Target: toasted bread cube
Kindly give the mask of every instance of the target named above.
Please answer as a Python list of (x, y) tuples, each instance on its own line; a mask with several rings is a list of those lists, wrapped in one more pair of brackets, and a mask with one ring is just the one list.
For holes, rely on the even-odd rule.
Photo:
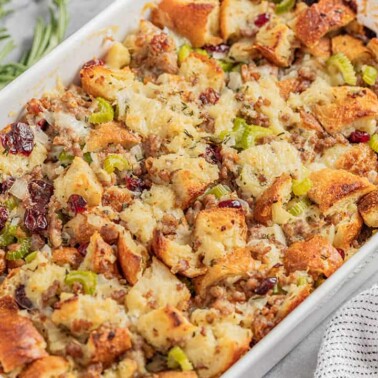
[(136, 284), (141, 277), (143, 273), (146, 264), (147, 256), (147, 252), (144, 246), (134, 241), (130, 233), (126, 230), (120, 234), (118, 241), (118, 260), (122, 270), (122, 272), (128, 283), (132, 285)]
[(306, 285), (301, 285), (296, 288), (291, 292), (289, 293), (280, 307), (276, 316), (277, 321), (279, 321), (286, 317), (290, 313), (299, 305), (310, 295), (313, 290), (312, 285), (308, 284), (304, 284)]
[(344, 170), (337, 170), (327, 168), (311, 173), (310, 176), (313, 186), (308, 193), (308, 197), (319, 206), (320, 210), (326, 215), (332, 214), (338, 211), (345, 211), (348, 205), (356, 203), (361, 197), (375, 189), (375, 186), (370, 183), (366, 178), (360, 177)]
[(225, 0), (221, 2), (220, 15), (220, 25), (222, 37), (227, 41), (229, 38), (235, 39), (240, 37), (242, 30), (248, 30), (253, 24), (254, 19), (260, 14), (268, 12), (268, 3), (264, 2), (261, 4), (257, 4), (249, 0)]
[[(212, 327), (203, 327), (203, 331), (198, 332), (190, 339), (186, 343), (184, 350), (188, 357), (195, 367), (200, 378), (207, 378), (218, 377), (237, 361), (242, 355), (248, 351), (252, 336), (251, 330), (230, 322), (220, 321), (215, 323)], [(204, 345), (204, 348), (198, 348), (198, 345)]]
[(69, 368), (69, 364), (67, 360), (61, 357), (52, 355), (50, 356), (44, 357), (37, 360), (30, 364), (27, 368), (23, 370), (19, 376), (19, 378), (45, 378), (58, 377), (62, 375), (67, 372)]
[(336, 225), (336, 231), (335, 236), (333, 241), (333, 245), (337, 248), (339, 248), (345, 251), (349, 250), (353, 241), (356, 240), (362, 228), (363, 222), (362, 218), (357, 210), (353, 214), (344, 216), (342, 220)]
[(315, 57), (319, 58), (328, 59), (331, 55), (331, 50), (332, 52), (331, 46), (331, 42), (330, 38), (326, 37), (322, 37), (316, 45), (306, 47), (304, 50)]
[(332, 52), (335, 54), (340, 52), (346, 55), (354, 64), (359, 63), (365, 63), (371, 59), (371, 54), (369, 50), (360, 39), (355, 38), (349, 35), (340, 35), (332, 38)]
[(127, 294), (126, 301), (126, 305), (130, 312), (139, 314), (148, 312), (154, 309), (170, 305), (182, 310), (186, 309), (191, 296), (189, 291), (185, 285), (169, 271), (169, 269), (155, 258), (154, 257), (151, 266), (147, 268), (143, 275)]
[(17, 306), (13, 300), (9, 297), (3, 297), (0, 301), (0, 315), (1, 319), (0, 326), (0, 361), (2, 368), (5, 373), (9, 373), (13, 370), (40, 358), (47, 356), (46, 350), (46, 343), (31, 321), (25, 317), (18, 315)]
[(361, 198), (358, 205), (358, 209), (366, 225), (370, 227), (378, 228), (378, 190), (375, 190)]
[(81, 81), (84, 91), (94, 97), (101, 97), (111, 101), (115, 100), (119, 91), (132, 86), (134, 81), (134, 75), (131, 70), (127, 67), (121, 70), (112, 69), (99, 65), (86, 66), (80, 71)]
[(376, 61), (378, 61), (378, 38), (373, 38), (368, 42), (367, 47)]
[(345, 4), (342, 0), (320, 0), (319, 2), (306, 9), (299, 13), (296, 20), (295, 31), (297, 38), (305, 45), (310, 47), (316, 45), (321, 39), (325, 35), (330, 32), (345, 26), (355, 18), (355, 14), (352, 9)]
[(162, 0), (152, 12), (151, 19), (154, 24), (162, 28), (166, 27), (189, 39), (194, 47), (200, 47), (206, 44), (216, 45), (223, 42), (219, 35), (219, 10), (220, 12), (219, 2), (215, 0), (202, 0), (194, 2), (190, 0)]
[(324, 274), (327, 278), (334, 273), (343, 263), (343, 259), (339, 253), (330, 243), (327, 239), (319, 235), (316, 235), (305, 241), (296, 242), (289, 246), (285, 253), (284, 260), (284, 264), (285, 268), (289, 273), (297, 271), (308, 271), (316, 280), (320, 274)]
[(347, 133), (353, 127), (355, 123), (359, 122), (360, 130), (364, 124), (368, 124), (370, 120), (374, 120), (378, 111), (378, 100), (376, 94), (367, 88), (343, 86), (332, 88), (332, 95), (333, 99), (327, 103), (319, 104), (314, 106), (314, 114), (323, 126), (330, 134), (335, 135), (341, 132)]
[(194, 238), (198, 253), (203, 256), (203, 263), (207, 266), (212, 266), (218, 260), (233, 252), (236, 248), (244, 248), (246, 244), (247, 233), (247, 229), (244, 212), (240, 209), (226, 208), (210, 208), (200, 212), (197, 217), (195, 223)]
[(270, 225), (273, 219), (273, 206), (276, 204), (282, 205), (289, 201), (291, 193), (292, 187), (292, 181), (290, 175), (284, 174), (275, 180), (273, 184), (267, 189), (264, 192), (258, 199), (256, 202), (254, 210), (254, 216), (255, 220), (267, 226)]
[(224, 77), (224, 73), (221, 67), (215, 59), (203, 55), (196, 52), (192, 52), (181, 64), (179, 71), (179, 74), (183, 76), (187, 80), (191, 82), (202, 91), (206, 90), (208, 88), (212, 88), (219, 93), (224, 88), (225, 82)]
[(64, 247), (53, 250), (52, 257), (52, 261), (56, 264), (60, 266), (66, 265), (66, 264), (70, 265), (73, 269), (77, 269), (81, 262), (83, 261), (84, 257), (76, 248)]
[(113, 43), (113, 44), (109, 49), (106, 55), (105, 60), (106, 64), (111, 68), (118, 69), (120, 69), (130, 64), (130, 54), (128, 48), (121, 43), (117, 41)]
[(87, 295), (80, 294), (76, 296), (71, 296), (62, 294), (58, 308), (55, 309), (52, 314), (51, 319), (55, 325), (64, 326), (70, 330), (75, 335), (84, 335), (98, 328), (103, 324), (110, 321), (116, 326), (124, 324), (127, 320), (127, 318), (123, 306), (118, 305), (117, 302), (109, 298), (104, 299)]
[(364, 177), (368, 177), (370, 172), (376, 172), (378, 169), (378, 160), (377, 155), (367, 144), (359, 143), (352, 146), (339, 156), (335, 163), (335, 169), (343, 169), (348, 171), (354, 174)]
[(301, 109), (299, 112), (301, 118), (301, 122), (299, 126), (300, 127), (307, 130), (312, 130), (316, 132), (317, 134), (321, 136), (324, 132), (324, 130), (319, 122), (314, 116), (311, 112), (308, 112)]
[(196, 327), (188, 321), (186, 317), (176, 308), (168, 305), (168, 306), (153, 310), (139, 317), (137, 324), (137, 330), (147, 341), (147, 342), (160, 351), (165, 351), (173, 346), (183, 342), (192, 335)]
[(161, 231), (155, 230), (152, 244), (152, 248), (156, 256), (168, 266), (174, 274), (178, 273), (191, 278), (196, 277), (205, 273), (207, 269), (200, 263), (198, 254), (194, 253), (190, 245), (186, 244), (181, 244), (163, 235)]
[(235, 62), (248, 63), (254, 58), (257, 58), (259, 54), (256, 48), (253, 40), (247, 38), (243, 38), (232, 44), (229, 51), (228, 55), (229, 59), (235, 61)]
[(129, 205), (132, 202), (133, 198), (131, 191), (126, 188), (122, 188), (117, 186), (113, 186), (105, 189), (102, 199), (102, 206), (110, 206), (115, 212), (120, 212), (124, 209), (125, 205)]
[(205, 298), (208, 292), (209, 288), (220, 283), (222, 281), (228, 278), (235, 278), (239, 277), (242, 278), (248, 277), (251, 271), (255, 269), (254, 262), (248, 249), (242, 248), (238, 248), (228, 255), (218, 261), (213, 265), (208, 268), (206, 274), (193, 280), (196, 292), (203, 298)]
[(103, 325), (90, 333), (87, 345), (91, 363), (102, 363), (106, 367), (113, 363), (116, 358), (120, 356), (132, 347), (129, 331), (125, 328), (112, 328), (106, 325)]
[(103, 189), (95, 174), (88, 164), (81, 157), (75, 157), (67, 171), (60, 176), (54, 181), (55, 193), (56, 199), (60, 202), (63, 207), (67, 207), (67, 201), (72, 194), (77, 194), (82, 196), (87, 202), (89, 206), (96, 206), (100, 204), (103, 191)]
[(293, 58), (294, 48), (293, 44), (295, 37), (294, 33), (288, 26), (283, 23), (277, 22), (271, 22), (263, 26), (256, 35), (256, 40), (255, 47), (267, 60), (280, 67), (285, 67), (289, 66)]
[(87, 252), (83, 262), (82, 262), (80, 266), (80, 270), (87, 270), (92, 271), (99, 274), (103, 274), (106, 278), (110, 279), (119, 276), (117, 265), (117, 259), (115, 253), (110, 245), (105, 242), (101, 236), (99, 232), (96, 231), (90, 238), (90, 242), (87, 248)]
[(131, 133), (123, 126), (119, 123), (115, 122), (107, 122), (109, 123), (104, 123), (95, 128), (90, 131), (85, 148), (89, 152), (94, 152), (99, 151), (104, 149), (111, 144), (120, 145), (125, 148), (130, 148), (134, 145), (139, 143), (140, 139), (138, 136)]

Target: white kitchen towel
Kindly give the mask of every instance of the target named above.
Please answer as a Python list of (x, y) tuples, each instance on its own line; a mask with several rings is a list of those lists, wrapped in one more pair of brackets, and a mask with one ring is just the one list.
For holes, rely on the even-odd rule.
[(347, 378), (370, 377), (378, 377), (378, 284), (370, 289), (361, 293), (344, 305), (336, 314), (332, 319), (326, 330), (319, 353), (316, 371), (314, 378)]

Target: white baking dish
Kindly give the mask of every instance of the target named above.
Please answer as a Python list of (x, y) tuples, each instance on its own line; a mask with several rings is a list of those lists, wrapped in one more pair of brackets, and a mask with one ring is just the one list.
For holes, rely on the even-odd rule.
[[(78, 72), (83, 63), (95, 57), (101, 56), (108, 47), (104, 37), (111, 35), (120, 40), (131, 30), (136, 27), (144, 6), (150, 0), (118, 0), (38, 63), (0, 92), (0, 125), (4, 126), (8, 123), (14, 121), (22, 111), (24, 105), (30, 98), (41, 95), (45, 91), (55, 87), (59, 78), (65, 86), (78, 78)], [(346, 263), (329, 279), (226, 373), (222, 376), (226, 378), (250, 378), (261, 377), (269, 370), (282, 358), (353, 291), (363, 283), (378, 267), (378, 234), (367, 243), (357, 254)], [(301, 369), (307, 369), (298, 362), (298, 377)]]

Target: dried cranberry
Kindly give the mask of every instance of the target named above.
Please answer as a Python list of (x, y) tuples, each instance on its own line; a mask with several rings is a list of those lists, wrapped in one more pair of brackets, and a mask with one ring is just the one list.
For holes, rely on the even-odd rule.
[(343, 249), (339, 248), (337, 248), (338, 253), (339, 253), (343, 260), (345, 259), (345, 253)]
[(8, 178), (1, 183), (1, 193), (3, 194), (7, 192), (13, 185), (15, 181), (15, 179), (11, 177), (9, 178)]
[(226, 44), (222, 43), (223, 44), (216, 45), (212, 45), (208, 44), (201, 47), (209, 53), (215, 53), (213, 52), (220, 53), (226, 53), (230, 50), (230, 46)]
[(9, 215), (8, 209), (6, 207), (0, 206), (0, 232), (3, 229), (8, 219)]
[(260, 285), (254, 292), (259, 295), (264, 295), (276, 285), (278, 280), (277, 279), (276, 277), (268, 277), (263, 280)]
[(46, 119), (42, 119), (37, 122), (37, 126), (39, 126), (44, 132), (48, 127), (49, 125)]
[(89, 243), (84, 243), (86, 244), (81, 244), (77, 249), (81, 256), (85, 257), (87, 253), (87, 250)]
[(70, 196), (68, 200), (68, 205), (71, 211), (76, 214), (81, 213), (83, 213), (86, 209), (87, 205), (87, 201), (81, 196), (76, 194), (74, 194)]
[(258, 15), (254, 22), (256, 26), (260, 28), (261, 27), (265, 25), (270, 19), (270, 15), (266, 13), (261, 13), (263, 14)]
[(103, 66), (105, 64), (103, 60), (99, 59), (94, 59), (92, 60), (91, 60), (85, 63), (82, 67), (83, 69), (88, 68), (95, 66)]
[(221, 162), (221, 147), (217, 145), (210, 145), (206, 147), (206, 150), (204, 154), (201, 154), (202, 158), (203, 156), (207, 162), (212, 164), (216, 164), (220, 162)]
[(13, 154), (21, 153), (26, 156), (30, 155), (33, 149), (34, 145), (34, 135), (29, 125), (20, 122), (18, 123), (12, 123), (10, 131), (1, 137), (2, 144), (5, 150)]
[(24, 216), (24, 222), (25, 226), (29, 231), (34, 232), (38, 232), (42, 231), (46, 229), (48, 224), (45, 212), (42, 212), (37, 209), (33, 208), (29, 209), (27, 209)]
[(366, 132), (360, 131), (358, 130), (351, 133), (348, 139), (351, 143), (365, 143), (369, 142), (370, 138), (370, 135)]
[(240, 201), (238, 200), (233, 200), (229, 199), (231, 200), (225, 200), (218, 203), (218, 207), (223, 208), (242, 208), (242, 205)]
[(19, 307), (23, 309), (30, 309), (34, 306), (33, 305), (31, 301), (26, 295), (25, 289), (25, 285), (19, 285), (15, 290), (15, 299)]
[(29, 183), (28, 188), (31, 199), (33, 203), (33, 207), (40, 209), (41, 212), (45, 212), (45, 207), (49, 202), (54, 190), (53, 186), (45, 181), (41, 180), (33, 180)]
[(145, 189), (148, 189), (148, 187), (141, 179), (136, 177), (128, 176), (125, 181), (126, 181), (126, 186), (128, 190), (135, 192), (141, 192)]

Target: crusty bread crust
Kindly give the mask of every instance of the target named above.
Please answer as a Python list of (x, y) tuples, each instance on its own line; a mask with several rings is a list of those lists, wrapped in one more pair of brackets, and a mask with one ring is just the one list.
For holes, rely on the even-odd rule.
[(366, 224), (371, 227), (378, 227), (378, 190), (374, 190), (360, 199), (358, 206), (358, 209)]
[(56, 356), (49, 356), (38, 359), (31, 364), (24, 370), (23, 370), (19, 376), (19, 378), (45, 378), (58, 377), (67, 372), (69, 365), (67, 360), (62, 357)]

